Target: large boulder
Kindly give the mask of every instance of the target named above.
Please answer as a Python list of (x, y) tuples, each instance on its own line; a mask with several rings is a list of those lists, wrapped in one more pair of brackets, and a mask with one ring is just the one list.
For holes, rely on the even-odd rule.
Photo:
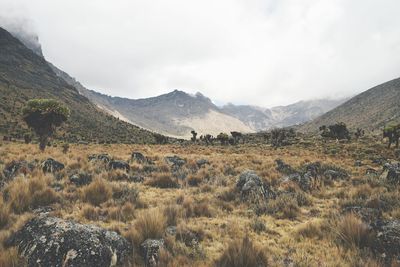
[(53, 217), (48, 217), (44, 215), (40, 215), (27, 222), (22, 229), (13, 234), (6, 242), (6, 246), (18, 246), (19, 254), (27, 259), (28, 266), (32, 266), (77, 267), (93, 267), (91, 266), (106, 267), (120, 265), (125, 262), (133, 250), (130, 244), (122, 237), (116, 233), (93, 225), (86, 225)]
[(62, 163), (55, 160), (51, 158), (48, 158), (48, 159), (44, 161), (41, 163), (41, 167), (44, 173), (55, 173), (60, 171), (66, 167)]
[(108, 169), (112, 170), (115, 169), (119, 169), (123, 170), (128, 171), (130, 170), (130, 166), (127, 162), (120, 160), (113, 160), (108, 163)]
[(152, 266), (157, 266), (159, 258), (159, 255), (160, 249), (164, 248), (164, 240), (162, 239), (146, 239), (140, 246), (140, 251), (143, 257), (145, 262), (145, 266), (154, 267)]

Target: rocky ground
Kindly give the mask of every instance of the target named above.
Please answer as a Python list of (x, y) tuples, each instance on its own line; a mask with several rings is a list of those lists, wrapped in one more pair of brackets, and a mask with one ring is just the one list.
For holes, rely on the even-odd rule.
[(379, 137), (364, 137), (358, 140), (338, 142), (309, 137), (284, 147), (274, 149), (267, 145), (206, 146), (194, 145), (71, 145), (67, 152), (60, 145), (51, 147), (43, 153), (33, 144), (3, 142), (0, 148), (0, 266), (173, 266), (398, 266), (400, 262), (400, 200), (399, 187), (400, 179), (399, 150), (386, 148)]

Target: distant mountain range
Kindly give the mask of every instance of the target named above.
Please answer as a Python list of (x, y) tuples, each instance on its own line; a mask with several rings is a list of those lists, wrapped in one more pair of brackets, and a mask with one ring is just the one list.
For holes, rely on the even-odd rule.
[(211, 100), (200, 93), (193, 95), (177, 90), (159, 96), (141, 99), (130, 99), (105, 95), (86, 88), (66, 73), (54, 66), (50, 65), (57, 75), (76, 88), (80, 93), (88, 98), (100, 108), (120, 119), (147, 129), (170, 136), (181, 138), (187, 138), (191, 136), (190, 132), (194, 130), (201, 134), (208, 134), (216, 135), (221, 132), (239, 131), (247, 133), (260, 131), (278, 127), (284, 127), (303, 123), (316, 117), (343, 103), (346, 99), (334, 100), (323, 99), (319, 100), (301, 101), (291, 105), (275, 107), (270, 109), (246, 105), (237, 105), (229, 104), (222, 107), (216, 106)]
[[(94, 111), (100, 109), (118, 119), (114, 121), (116, 125), (122, 125), (125, 129), (130, 123), (145, 129), (171, 136), (186, 138), (190, 136), (190, 131), (194, 130), (201, 134), (209, 133), (215, 135), (221, 132), (239, 131), (244, 132), (253, 132), (271, 129), (277, 127), (284, 127), (296, 125), (300, 131), (318, 131), (318, 127), (323, 124), (327, 125), (341, 121), (347, 123), (350, 128), (359, 127), (372, 130), (377, 129), (390, 122), (400, 120), (400, 79), (396, 79), (375, 87), (350, 99), (326, 99), (302, 101), (286, 106), (268, 108), (246, 105), (240, 105), (228, 104), (221, 107), (217, 106), (208, 98), (200, 93), (193, 95), (177, 90), (159, 96), (141, 99), (130, 99), (105, 95), (86, 88), (72, 77), (49, 62), (45, 62), (38, 38), (33, 34), (13, 33), (23, 44), (13, 41), (3, 29), (1, 33), (3, 47), (8, 44), (8, 50), (0, 50), (0, 56), (5, 57), (5, 51), (9, 51), (8, 58), (15, 61), (0, 61), (0, 81), (4, 81), (0, 87), (3, 91), (7, 84), (17, 82), (14, 87), (38, 88), (38, 93), (31, 90), (27, 91), (18, 92), (19, 98), (28, 99), (35, 96), (42, 96), (40, 92), (52, 86), (52, 93), (46, 92), (43, 96), (52, 96), (56, 98), (61, 98), (67, 94), (62, 90), (66, 89), (74, 98), (85, 102), (85, 112), (95, 112), (100, 114), (94, 116), (94, 121), (85, 119), (78, 106), (73, 114), (80, 118), (79, 121), (87, 121), (88, 125), (92, 125), (96, 135), (103, 119), (109, 121), (110, 117), (101, 112)], [(23, 86), (19, 85), (24, 76), (35, 73), (36, 77), (25, 82)], [(30, 58), (31, 62), (19, 62), (21, 56)], [(11, 109), (3, 104), (0, 108), (0, 112), (7, 113), (3, 110)], [(141, 134), (152, 136), (150, 132), (140, 130)], [(138, 127), (130, 126), (133, 132), (140, 131)], [(76, 124), (72, 123), (75, 131), (80, 127)], [(9, 126), (0, 125), (0, 130)], [(32, 51), (28, 52), (25, 46), (29, 47)], [(103, 125), (101, 132), (106, 133)], [(24, 66), (20, 70), (15, 66)], [(65, 101), (69, 103), (68, 97)]]
[(299, 130), (306, 132), (313, 132), (318, 131), (319, 126), (332, 124), (336, 122), (342, 122), (346, 123), (348, 127), (353, 129), (358, 128), (362, 128), (369, 131), (374, 131), (382, 128), (389, 123), (400, 123), (400, 78), (398, 78), (374, 87), (366, 91), (355, 96), (337, 107), (313, 120), (299, 127)]
[[(56, 75), (42, 55), (40, 47), (31, 36), (22, 34), (14, 34), (24, 41), (22, 42), (1, 27), (0, 29), (0, 133), (20, 137), (29, 132), (21, 117), (22, 108), (28, 99), (39, 98), (50, 98), (58, 100), (68, 106), (71, 111), (71, 117), (58, 133), (68, 140), (73, 141), (85, 140), (90, 141), (147, 143), (156, 142), (154, 133), (139, 128), (131, 124), (121, 121), (98, 108), (84, 96), (79, 93), (76, 88), (68, 84), (62, 79)], [(26, 45), (33, 46), (34, 50), (28, 49)]]

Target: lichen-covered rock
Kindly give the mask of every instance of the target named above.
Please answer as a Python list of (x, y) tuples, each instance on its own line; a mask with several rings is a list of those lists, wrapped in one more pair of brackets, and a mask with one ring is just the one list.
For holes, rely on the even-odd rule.
[(370, 224), (380, 219), (382, 215), (382, 214), (381, 210), (373, 208), (370, 208), (358, 206), (350, 206), (343, 209), (343, 213), (351, 213), (355, 214), (366, 223)]
[(147, 159), (146, 158), (142, 153), (138, 152), (132, 152), (131, 157), (131, 159), (137, 162), (142, 164), (147, 162)]
[(110, 162), (111, 160), (111, 156), (107, 154), (103, 153), (104, 154), (92, 154), (88, 156), (88, 160), (91, 162), (100, 162), (105, 163), (105, 164)]
[(390, 164), (386, 163), (384, 167), (384, 170), (388, 170), (387, 171), (386, 179), (391, 183), (394, 184), (400, 184), (400, 164)]
[(127, 162), (120, 160), (113, 160), (108, 163), (108, 169), (112, 170), (115, 169), (119, 169), (123, 170), (128, 171), (130, 170), (130, 166)]
[(62, 163), (55, 160), (51, 158), (48, 158), (48, 159), (44, 161), (41, 163), (41, 167), (44, 173), (55, 173), (60, 171), (66, 167)]
[(251, 170), (246, 170), (240, 174), (239, 178), (236, 185), (239, 190), (241, 194), (241, 198), (248, 201), (253, 202), (257, 202), (261, 201), (266, 200), (272, 197), (273, 193), (267, 186), (255, 172)]
[(168, 164), (172, 165), (172, 167), (179, 168), (186, 164), (186, 160), (179, 157), (180, 156), (175, 155), (173, 156), (168, 156), (164, 158), (165, 160)]
[(198, 167), (199, 168), (200, 168), (206, 165), (208, 165), (211, 163), (206, 159), (200, 159), (196, 161), (196, 163)]
[(6, 246), (17, 246), (20, 255), (26, 258), (29, 267), (38, 266), (71, 267), (90, 267), (94, 266), (103, 267), (120, 265), (125, 262), (128, 256), (132, 251), (131, 245), (122, 237), (116, 233), (93, 225), (86, 225), (53, 217), (48, 217), (44, 215), (40, 215), (32, 219), (21, 229), (12, 235), (6, 242)]
[(400, 262), (400, 220), (392, 220), (390, 221), (379, 221), (374, 225), (374, 229), (376, 232), (376, 240), (374, 243), (374, 249), (386, 262), (390, 263), (394, 261)]
[(284, 162), (283, 160), (279, 159), (275, 160), (275, 161), (277, 165), (276, 170), (281, 173), (289, 175), (297, 172), (296, 170), (289, 165)]
[(157, 265), (159, 258), (159, 253), (160, 249), (164, 248), (164, 240), (162, 239), (157, 239), (159, 240), (153, 239), (146, 239), (140, 246), (140, 251), (143, 257), (145, 262), (145, 266), (154, 267), (152, 266), (157, 266)]
[(84, 172), (79, 172), (79, 173), (71, 175), (69, 178), (70, 182), (76, 185), (77, 186), (82, 186), (90, 184), (92, 181), (92, 175)]
[(17, 175), (21, 173), (25, 175), (28, 173), (29, 173), (35, 168), (35, 164), (33, 162), (29, 163), (28, 162), (24, 160), (18, 161), (13, 160), (5, 165), (5, 167), (3, 171), (4, 177), (7, 179), (11, 179), (15, 177)]

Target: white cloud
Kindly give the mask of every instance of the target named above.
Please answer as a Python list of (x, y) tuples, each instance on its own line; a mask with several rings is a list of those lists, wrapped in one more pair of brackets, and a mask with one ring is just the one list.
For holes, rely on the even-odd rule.
[(115, 1), (97, 0), (80, 1), (76, 0), (0, 0), (0, 17), (22, 17), (30, 20), (40, 37), (45, 56), (52, 62), (74, 76), (89, 88), (110, 94), (134, 98), (153, 96), (176, 88), (194, 92), (199, 91), (213, 99), (226, 102), (245, 103), (267, 106), (290, 103), (302, 99), (351, 95), (377, 84), (399, 76), (400, 64), (400, 16), (396, 14), (400, 7), (398, 0), (301, 0), (218, 0), (168, 0), (119, 0)]

